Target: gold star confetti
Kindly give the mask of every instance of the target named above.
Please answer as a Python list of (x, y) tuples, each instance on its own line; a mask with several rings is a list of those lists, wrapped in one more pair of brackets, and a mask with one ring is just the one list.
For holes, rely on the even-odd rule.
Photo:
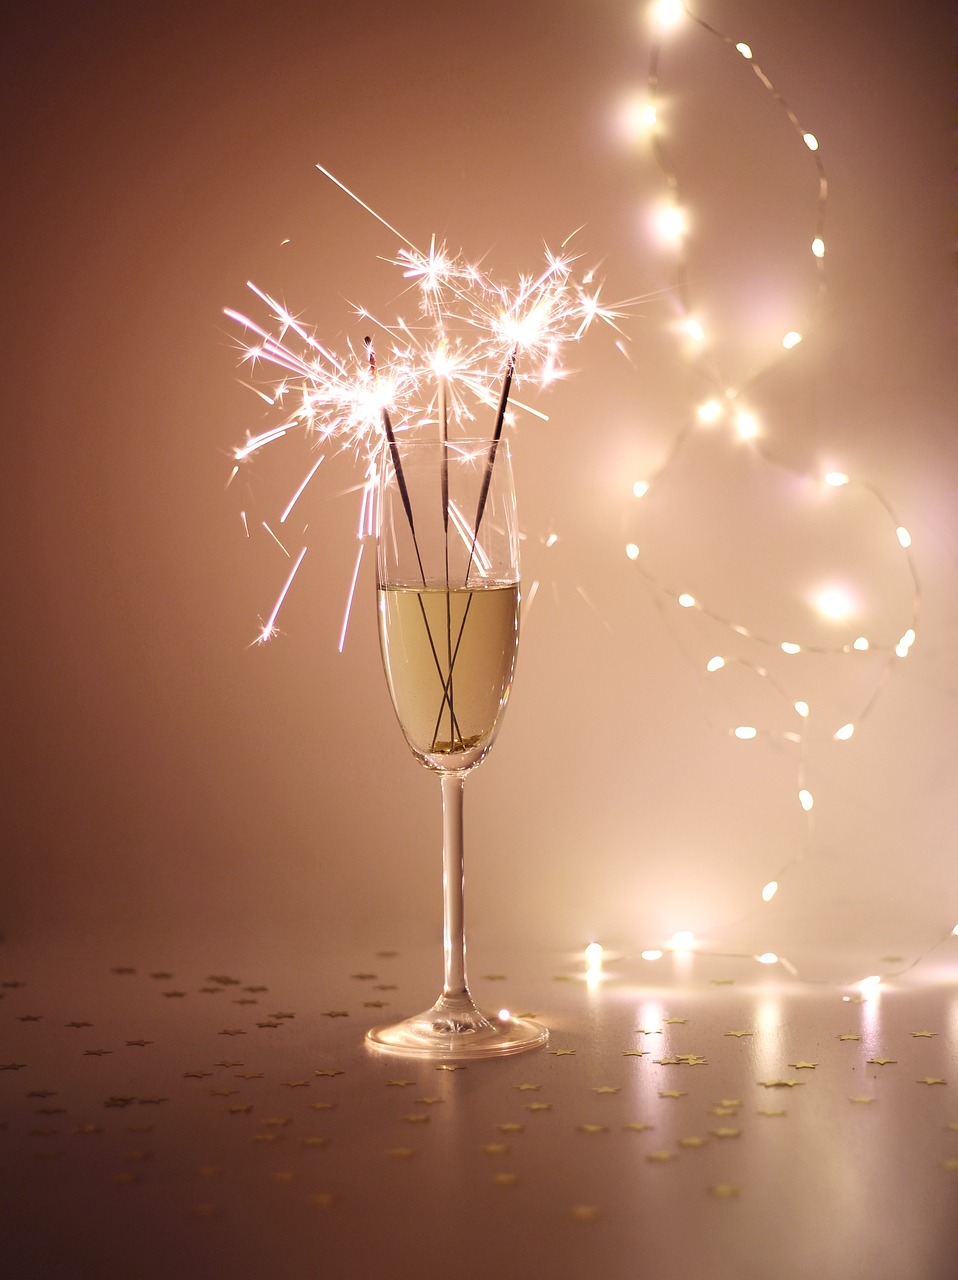
[(34, 1137), (43, 1137), (54, 1136), (60, 1133), (60, 1129), (53, 1127), (39, 1127), (29, 1130), (29, 1136)]
[(210, 1072), (199, 1070), (192, 1070), (183, 1073), (183, 1078), (191, 1078), (200, 1079), (208, 1077), (212, 1075), (212, 1072)]
[(170, 972), (160, 971), (152, 972), (148, 975), (151, 979), (168, 981), (173, 979), (174, 974)]
[(520, 1091), (539, 1091), (542, 1085), (530, 1083), (521, 1083), (513, 1087)]
[(232, 1002), (241, 1006), (254, 1005), (258, 1003), (257, 999), (250, 997), (244, 997), (233, 1000)]
[(416, 1099), (416, 1102), (426, 1105), (433, 1105), (441, 1103), (445, 1100), (440, 1097), (436, 1096), (424, 1096)]
[(766, 1088), (792, 1088), (802, 1085), (804, 1082), (798, 1080), (784, 1079), (774, 1079), (767, 1081), (759, 1081), (758, 1083)]
[(265, 1144), (272, 1144), (277, 1142), (282, 1135), (269, 1131), (257, 1133), (253, 1137), (253, 1141)]
[(15, 1071), (23, 1068), (28, 1064), (13, 1062), (12, 1063), (0, 1064), (0, 1071)]
[(222, 986), (236, 985), (240, 985), (240, 980), (226, 975), (208, 975), (208, 981), (216, 983)]
[(227, 1028), (218, 1032), (218, 1034), (233, 1037), (239, 1035), (246, 1034), (245, 1030), (238, 1028)]
[(42, 1099), (50, 1097), (56, 1096), (56, 1091), (48, 1090), (33, 1090), (27, 1092), (26, 1096), (32, 1098), (38, 1098)]
[(328, 1011), (323, 1011), (322, 1016), (333, 1018), (337, 1018), (348, 1017), (349, 1015), (348, 1011), (342, 1010), (330, 1010)]
[(938, 1032), (928, 1031), (914, 1031), (910, 1033), (913, 1038), (931, 1038), (938, 1035)]
[(535, 1102), (528, 1104), (524, 1104), (524, 1108), (532, 1112), (542, 1112), (552, 1110), (552, 1103)]
[(240, 1060), (222, 1060), (214, 1063), (215, 1067), (230, 1068), (244, 1065)]
[(50, 1116), (58, 1114), (65, 1114), (65, 1108), (56, 1106), (50, 1106), (46, 1106), (35, 1109), (35, 1113)]
[[(316, 1077), (321, 1077), (332, 1078), (344, 1074), (342, 1069), (331, 1068), (327, 1069), (317, 1069), (313, 1072)], [(389, 1080), (387, 1084), (395, 1084), (400, 1082)], [(413, 1083), (411, 1081), (402, 1083)]]
[(867, 1060), (867, 1063), (882, 1066), (890, 1064), (894, 1064), (898, 1061), (887, 1057), (872, 1057)]
[(722, 1098), (716, 1102), (715, 1106), (725, 1108), (739, 1108), (742, 1104), (740, 1099), (734, 1099)]
[(686, 1091), (670, 1090), (662, 1090), (657, 1093), (660, 1098), (671, 1098), (675, 1099), (687, 1096)]
[(320, 1208), (329, 1208), (334, 1202), (333, 1194), (326, 1192), (310, 1194), (307, 1198), (307, 1203)]
[(623, 1129), (633, 1132), (644, 1132), (653, 1128), (651, 1124), (643, 1122), (630, 1122), (623, 1125)]
[(311, 1135), (302, 1139), (301, 1145), (309, 1148), (320, 1147), (326, 1145), (327, 1139), (321, 1136)]
[(100, 1048), (98, 1049), (89, 1049), (83, 1051), (83, 1056), (95, 1056), (99, 1057), (106, 1056), (113, 1052), (105, 1049)]
[(710, 1193), (717, 1198), (726, 1199), (735, 1198), (739, 1196), (740, 1192), (740, 1188), (734, 1184), (724, 1183), (719, 1183), (714, 1185), (710, 1189)]
[(172, 999), (185, 998), (187, 993), (183, 991), (173, 990), (162, 992), (163, 997)]
[(110, 1108), (125, 1107), (137, 1101), (136, 1096), (113, 1095), (105, 1100), (104, 1106)]
[(244, 1114), (250, 1114), (253, 1108), (251, 1104), (234, 1104), (229, 1106), (228, 1110), (229, 1114), (235, 1115)]
[(380, 1009), (388, 1006), (388, 1002), (381, 1000), (364, 1001), (364, 1007), (369, 1008), (373, 1008)]
[(620, 1091), (620, 1087), (606, 1086), (592, 1087), (592, 1093), (607, 1095), (616, 1094)]
[(488, 974), (482, 976), (485, 981), (502, 981), (506, 980), (506, 974), (498, 973)]
[(283, 1087), (297, 1088), (304, 1087), (310, 1087), (310, 1082), (307, 1080), (291, 1080), (281, 1082)]
[(437, 1066), (435, 1070), (439, 1071), (452, 1072), (467, 1069), (463, 1064), (455, 1063), (445, 1063)]
[(678, 1140), (680, 1146), (687, 1148), (694, 1149), (702, 1147), (707, 1144), (707, 1139), (699, 1136), (689, 1136), (691, 1137), (682, 1138)]
[(224, 1097), (235, 1096), (238, 1092), (237, 1090), (223, 1089), (213, 1089), (209, 1091), (209, 1096), (216, 1097)]
[(861, 1037), (859, 1034), (853, 1033), (842, 1033), (834, 1037), (840, 1041), (860, 1041)]
[(221, 994), (223, 989), (218, 987), (201, 987), (199, 989), (200, 993), (209, 994)]
[(649, 1051), (630, 1049), (622, 1051), (622, 1056), (648, 1056)]
[(872, 1096), (853, 1096), (848, 1099), (849, 1101), (855, 1104), (872, 1104), (876, 1099)]
[(596, 1134), (608, 1132), (608, 1127), (601, 1124), (587, 1123), (578, 1126), (579, 1131), (589, 1134)]
[(754, 1034), (752, 1030), (730, 1030), (723, 1033), (727, 1037), (734, 1037), (739, 1038), (751, 1036)]
[(320, 1101), (307, 1104), (311, 1110), (330, 1110), (335, 1109), (336, 1105), (335, 1103), (326, 1101)]
[(866, 998), (861, 995), (846, 995), (841, 997), (843, 1002), (858, 1003), (864, 1003)]
[(653, 1060), (656, 1065), (681, 1065), (681, 1060), (677, 1057), (663, 1057), (665, 1058)]
[(93, 1027), (92, 1023), (85, 1021), (72, 1021), (67, 1024), (65, 1024), (67, 1028), (74, 1029), (79, 1029)]
[(576, 1221), (583, 1223), (589, 1223), (595, 1221), (599, 1215), (599, 1211), (597, 1207), (593, 1205), (581, 1204), (572, 1205), (569, 1212)]
[(118, 1185), (135, 1183), (138, 1179), (136, 1174), (130, 1171), (124, 1171), (114, 1175), (112, 1179), (113, 1183)]
[(564, 1049), (558, 1049), (547, 1051), (553, 1056), (559, 1057), (562, 1056), (575, 1056), (575, 1050), (563, 1048)]
[(493, 1181), (496, 1185), (503, 1186), (510, 1186), (515, 1185), (518, 1181), (518, 1174), (513, 1172), (499, 1172), (493, 1175)]
[[(256, 1024), (257, 1027), (263, 1029), (277, 1029), (281, 1024), (273, 1019), (269, 1021), (258, 1021)], [(341, 1015), (324, 1015), (327, 1016), (339, 1016)], [(349, 1016), (344, 1014), (342, 1016)]]
[(32, 1014), (28, 1015), (18, 1015), (17, 1020), (24, 1022), (38, 1022), (42, 1020), (42, 1015), (35, 1015)]
[(677, 1158), (677, 1153), (666, 1150), (658, 1150), (646, 1154), (646, 1160), (650, 1162), (663, 1163), (671, 1161)]
[(667, 1025), (684, 1024), (690, 1020), (686, 1017), (675, 1016), (673, 1015), (663, 1019), (663, 1023)]
[(734, 985), (734, 979), (730, 978), (714, 978), (709, 981), (714, 985)]
[(236, 1078), (247, 1080), (256, 1079), (264, 1079), (264, 1073), (260, 1072), (245, 1072), (243, 1073), (238, 1073)]
[(662, 1034), (661, 1028), (652, 1029), (642, 1028), (636, 1028), (634, 1033), (645, 1035)]
[(269, 1117), (260, 1122), (263, 1126), (273, 1128), (284, 1128), (289, 1126), (292, 1122), (290, 1118), (286, 1117)]
[(738, 1110), (737, 1106), (727, 1106), (717, 1105), (709, 1110), (709, 1114), (720, 1117), (732, 1115), (736, 1115)]
[(295, 1019), (295, 1013), (290, 1011), (279, 1011), (269, 1015), (271, 1018), (279, 1020), (287, 1019)]
[(387, 1086), (398, 1087), (406, 1087), (411, 1086), (416, 1082), (406, 1079), (390, 1079), (386, 1081)]
[(260, 994), (267, 993), (269, 989), (267, 986), (261, 985), (250, 985), (243, 987), (243, 990), (251, 994)]
[(813, 1062), (801, 1060), (794, 1062), (790, 1062), (788, 1065), (795, 1069), (815, 1069), (820, 1064)]
[(768, 1109), (758, 1109), (756, 1113), (769, 1118), (782, 1117), (788, 1113), (783, 1109), (766, 1108)]
[(722, 1127), (711, 1131), (714, 1136), (718, 1138), (736, 1138), (740, 1136), (741, 1130), (736, 1128)]
[(387, 1149), (386, 1154), (390, 1157), (396, 1159), (409, 1159), (415, 1154), (413, 1149), (406, 1147), (396, 1147)]
[(958, 1122), (948, 1122), (945, 1126), (946, 1129), (950, 1131), (958, 1131)]
[(291, 1182), (295, 1179), (295, 1174), (291, 1171), (275, 1171), (270, 1174), (271, 1179), (281, 1184), (287, 1184)]
[(103, 1131), (99, 1126), (92, 1124), (86, 1124), (72, 1129), (71, 1132), (78, 1135), (83, 1135), (87, 1136), (99, 1133)]
[(945, 1085), (947, 1082), (945, 1078), (927, 1076), (920, 1079), (916, 1082), (928, 1085), (937, 1085), (935, 1084)]
[(382, 991), (392, 991), (397, 989), (397, 984), (376, 984), (374, 989)]
[(371, 973), (361, 972), (359, 973), (355, 973), (350, 976), (354, 979), (364, 981), (370, 981), (375, 980), (378, 975)]
[(127, 1040), (125, 1043), (127, 1047), (146, 1047), (154, 1043), (153, 1041), (144, 1039), (137, 1039), (133, 1040)]
[(111, 973), (118, 975), (132, 975), (136, 972), (135, 968), (123, 966), (121, 967), (115, 967), (111, 969)]
[(421, 1124), (428, 1123), (430, 1119), (428, 1115), (419, 1113), (409, 1114), (403, 1117), (406, 1122), (414, 1124)]
[(685, 1055), (678, 1055), (678, 1062), (683, 1064), (692, 1066), (703, 1065), (708, 1065), (707, 1059), (704, 1056), (696, 1054), (689, 1054)]
[(942, 1161), (942, 1167), (949, 1171), (958, 1171), (958, 1159), (954, 1158), (949, 1158)]
[(169, 1100), (168, 1096), (142, 1096), (138, 1099), (139, 1105), (157, 1105)]
[(488, 1143), (482, 1145), (480, 1149), (486, 1154), (491, 1155), (499, 1155), (507, 1153), (510, 1149), (507, 1145), (500, 1143)]
[(505, 1122), (495, 1125), (500, 1132), (507, 1133), (521, 1133), (524, 1129), (524, 1125), (516, 1122)]

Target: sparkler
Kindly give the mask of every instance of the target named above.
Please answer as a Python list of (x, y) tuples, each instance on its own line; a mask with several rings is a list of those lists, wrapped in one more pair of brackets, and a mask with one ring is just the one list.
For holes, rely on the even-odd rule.
[[(514, 285), (505, 285), (434, 239), (424, 253), (326, 169), (317, 169), (402, 242), (389, 264), (399, 268), (417, 298), (419, 319), (412, 324), (399, 317), (389, 325), (362, 308), (357, 313), (383, 336), (384, 356), (374, 355), (374, 339), (365, 336), (361, 355), (350, 343), (343, 355), (331, 351), (286, 308), (252, 282), (247, 285), (272, 316), (265, 327), (237, 310), (225, 309), (225, 315), (242, 329), (241, 361), (255, 371), (275, 375), (267, 393), (252, 387), (270, 406), (282, 411), (282, 420), (235, 448), (230, 484), (248, 459), (295, 431), (321, 446), (351, 452), (363, 468), (362, 496), (357, 535), (361, 541), (370, 524), (371, 502), (385, 445), (397, 464), (396, 436), (437, 428), (445, 440), (450, 420), (465, 425), (487, 409), (494, 415), (489, 457), (490, 471), (504, 426), (514, 423), (516, 409), (545, 419), (545, 415), (511, 396), (521, 365), (529, 379), (541, 389), (562, 376), (560, 355), (564, 344), (580, 341), (597, 321), (617, 330), (636, 300), (606, 305), (592, 271), (576, 277), (577, 255), (568, 251), (569, 236), (558, 254), (546, 249), (544, 267), (536, 274), (522, 275)], [(301, 552), (257, 641), (262, 643), (276, 634), (275, 620), (304, 556)], [(324, 453), (295, 489), (279, 520), (283, 525), (319, 470)], [(340, 644), (342, 650), (361, 556), (361, 549), (348, 598)], [(488, 485), (488, 472), (473, 535), (478, 534)]]

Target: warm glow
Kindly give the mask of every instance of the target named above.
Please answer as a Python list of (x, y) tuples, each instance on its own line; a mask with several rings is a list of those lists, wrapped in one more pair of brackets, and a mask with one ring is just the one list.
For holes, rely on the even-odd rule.
[(801, 652), (801, 647), (799, 644), (792, 642), (782, 642), (780, 646), (781, 650), (786, 654), (793, 655)]
[(911, 647), (915, 643), (916, 634), (913, 629), (908, 629), (902, 637), (895, 649), (896, 655), (903, 658), (907, 655)]
[(504, 1022), (511, 1021), (512, 1016), (509, 1010), (505, 1008), (498, 1010), (498, 1016), (499, 1020)]
[(825, 253), (825, 245), (823, 239), (817, 236), (812, 242), (811, 246), (813, 255), (819, 259), (823, 258)]
[(592, 942), (586, 946), (584, 954), (588, 968), (597, 968), (601, 966), (603, 951), (602, 945), (596, 942)]
[(782, 339), (782, 345), (784, 349), (789, 350), (801, 343), (802, 339), (802, 335), (794, 330), (786, 333)]
[(763, 901), (768, 902), (774, 897), (778, 890), (778, 881), (772, 880), (763, 887), (761, 894)]
[(911, 546), (912, 540), (910, 534), (906, 528), (899, 526), (896, 530), (896, 535), (901, 546), (906, 549)]
[(847, 723), (837, 730), (834, 735), (835, 740), (845, 741), (851, 738), (854, 732), (854, 727), (853, 723)]
[[(662, 958), (663, 952), (658, 949), (648, 949), (641, 952), (641, 957), (648, 961), (654, 961)], [(956, 931), (958, 931), (958, 927), (956, 927)]]
[(694, 607), (696, 605), (696, 601), (694, 597), (687, 593), (683, 593), (678, 598), (678, 604), (684, 608)]
[(649, 483), (643, 480), (638, 480), (633, 483), (632, 490), (633, 496), (640, 498), (646, 495), (649, 489)]
[(558, 540), (558, 535), (552, 532), (547, 538), (544, 544), (546, 548), (550, 548), (555, 545)]
[(725, 660), (723, 657), (716, 655), (710, 659), (706, 665), (706, 670), (709, 672), (713, 672), (721, 669), (726, 665)]
[(822, 615), (830, 619), (837, 620), (847, 617), (852, 610), (852, 603), (847, 593), (840, 588), (834, 587), (823, 591), (815, 598), (815, 606)]
[(671, 29), (678, 25), (684, 15), (684, 8), (681, 0), (658, 0), (653, 9), (654, 17), (659, 26), (665, 29)]
[(826, 474), (824, 478), (826, 483), (833, 487), (840, 487), (849, 483), (849, 476), (843, 472), (833, 471)]
[(757, 735), (757, 729), (752, 726), (741, 725), (734, 729), (734, 736), (739, 739), (744, 740), (754, 739)]
[(853, 648), (858, 651), (868, 651), (870, 647), (869, 642), (866, 637), (857, 637), (853, 644)]
[(818, 141), (814, 134), (807, 132), (803, 134), (803, 140), (810, 151), (814, 152), (818, 150), (819, 146)]
[(639, 557), (640, 551), (639, 547), (634, 543), (628, 543), (625, 548), (626, 554), (629, 559), (634, 561)]
[(958, 924), (956, 924), (952, 930), (952, 934), (958, 936)]
[(659, 210), (656, 219), (656, 228), (661, 239), (668, 243), (675, 244), (679, 242), (687, 232), (688, 228), (686, 215), (681, 209), (675, 206), (665, 206)]
[(739, 438), (743, 440), (752, 439), (758, 435), (758, 422), (754, 415), (748, 412), (743, 411), (736, 416), (735, 423), (736, 432)]
[(704, 403), (698, 407), (696, 412), (699, 421), (703, 423), (709, 424), (718, 420), (722, 412), (722, 407), (720, 402), (714, 399)]
[(694, 934), (692, 931), (685, 930), (675, 932), (672, 936), (670, 942), (672, 947), (676, 949), (685, 949), (691, 947), (694, 942)]
[(804, 701), (796, 701), (794, 704), (795, 711), (803, 718), (809, 716), (809, 705)]
[(859, 985), (863, 990), (872, 989), (880, 985), (881, 981), (881, 975), (871, 975), (861, 980)]
[(735, 47), (738, 52), (747, 60), (751, 60), (753, 55), (750, 46), (745, 42), (738, 42)]
[(696, 319), (690, 318), (685, 321), (684, 328), (687, 335), (695, 342), (701, 342), (704, 338), (704, 330), (702, 324)]
[(799, 800), (802, 808), (805, 812), (809, 812), (813, 807), (814, 801), (810, 792), (805, 789), (799, 790)]
[(778, 956), (772, 952), (766, 952), (756, 957), (759, 963), (768, 965), (773, 964), (778, 962)]

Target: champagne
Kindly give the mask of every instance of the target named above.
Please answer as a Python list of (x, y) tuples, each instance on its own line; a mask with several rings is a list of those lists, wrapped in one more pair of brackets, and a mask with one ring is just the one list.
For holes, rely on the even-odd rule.
[(387, 586), (378, 589), (379, 630), (383, 661), (394, 708), (411, 749), (424, 764), (438, 770), (465, 770), (480, 762), (490, 748), (510, 692), (517, 648), (519, 586), (513, 582), (466, 588)]

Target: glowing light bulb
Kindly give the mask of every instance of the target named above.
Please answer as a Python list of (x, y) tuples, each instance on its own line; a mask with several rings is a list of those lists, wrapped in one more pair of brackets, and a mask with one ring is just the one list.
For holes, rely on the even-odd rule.
[(723, 657), (716, 655), (710, 659), (706, 665), (706, 670), (709, 672), (713, 672), (721, 669), (726, 665), (725, 660)]
[(663, 952), (658, 949), (648, 949), (641, 952), (641, 957), (648, 961), (654, 961), (662, 958)]
[(634, 561), (639, 557), (640, 551), (639, 547), (634, 543), (628, 543), (625, 548), (626, 554), (629, 559)]
[(803, 810), (808, 813), (813, 808), (814, 802), (813, 797), (808, 790), (804, 789), (799, 791), (799, 801)]
[(796, 701), (794, 704), (794, 709), (803, 719), (809, 715), (809, 705), (804, 701)]
[(682, 239), (687, 232), (688, 228), (686, 215), (681, 209), (675, 206), (669, 206), (660, 210), (657, 219), (658, 231), (663, 239), (671, 243), (676, 243)]
[(847, 616), (852, 611), (852, 603), (846, 592), (839, 588), (828, 588), (820, 593), (815, 601), (815, 606), (822, 615), (833, 620), (839, 620)]
[(706, 424), (716, 422), (722, 414), (722, 406), (718, 400), (713, 399), (704, 403), (697, 408), (696, 414), (699, 421)]
[(643, 125), (647, 127), (653, 127), (657, 122), (657, 111), (654, 105), (648, 104), (642, 110), (640, 114), (640, 118)]
[(825, 252), (825, 245), (823, 239), (817, 236), (812, 242), (811, 248), (814, 256), (819, 259), (823, 259)]
[(826, 483), (833, 487), (840, 487), (849, 483), (849, 476), (843, 472), (833, 471), (826, 474), (824, 478)]
[(741, 42), (736, 44), (735, 49), (747, 60), (751, 60), (753, 56), (750, 46), (747, 43)]
[(784, 349), (789, 350), (801, 343), (802, 339), (802, 335), (796, 331), (789, 331), (782, 337), (782, 345)]
[(870, 646), (869, 642), (866, 637), (860, 636), (854, 641), (852, 646), (855, 650), (864, 652), (869, 650)]
[(601, 967), (603, 952), (603, 947), (598, 942), (592, 942), (586, 946), (584, 953), (587, 966), (591, 969), (596, 969)]
[(657, 0), (653, 10), (654, 18), (663, 29), (673, 29), (683, 19), (684, 11), (681, 0)]
[(736, 727), (733, 732), (735, 737), (741, 740), (749, 740), (754, 739), (757, 735), (757, 729), (752, 726), (741, 725)]
[(895, 649), (896, 655), (903, 658), (907, 655), (911, 647), (915, 643), (916, 634), (913, 629), (908, 629), (902, 637)]
[(643, 480), (638, 480), (633, 483), (632, 490), (633, 496), (640, 498), (644, 496), (649, 490), (649, 483)]
[(815, 135), (809, 132), (805, 132), (803, 135), (803, 140), (810, 151), (814, 152), (819, 149), (819, 144)]
[(761, 894), (763, 901), (768, 902), (774, 897), (778, 890), (778, 881), (772, 880), (763, 887)]
[(753, 414), (743, 411), (736, 416), (735, 423), (736, 433), (740, 439), (746, 440), (755, 438), (758, 434), (758, 424), (757, 420)]
[(692, 946), (694, 942), (694, 932), (686, 930), (681, 930), (673, 934), (670, 941), (671, 945), (674, 949), (686, 949)]
[(793, 655), (801, 652), (801, 647), (799, 644), (792, 642), (782, 642), (780, 646), (781, 650), (786, 654)]
[(772, 952), (766, 952), (756, 957), (759, 963), (768, 965), (778, 963), (778, 955)]
[(696, 319), (690, 318), (686, 320), (684, 327), (687, 334), (694, 342), (701, 342), (704, 338), (704, 330), (702, 324)]
[(901, 546), (906, 549), (911, 546), (912, 540), (910, 534), (906, 528), (899, 526), (896, 530), (896, 535)]
[(687, 593), (683, 593), (678, 598), (678, 602), (681, 607), (686, 608), (694, 607), (696, 605), (696, 601), (694, 597)]
[(854, 733), (854, 723), (847, 723), (838, 729), (833, 736), (837, 741), (846, 741), (852, 737)]

